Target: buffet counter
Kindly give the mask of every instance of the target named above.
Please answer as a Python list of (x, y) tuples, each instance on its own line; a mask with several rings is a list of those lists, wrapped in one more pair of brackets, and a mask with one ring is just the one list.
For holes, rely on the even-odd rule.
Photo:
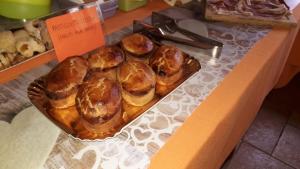
[[(295, 72), (299, 71), (299, 56), (297, 59), (297, 43), (293, 43), (298, 31), (299, 26), (288, 29), (275, 28), (271, 30), (267, 28), (251, 26), (229, 25), (222, 23), (207, 23), (209, 36), (224, 43), (224, 48), (221, 56), (217, 61), (206, 57), (198, 58), (202, 66), (201, 70), (157, 105), (152, 108), (123, 130), (116, 137), (97, 142), (84, 142), (73, 138), (62, 132), (58, 138), (52, 150), (44, 164), (44, 168), (72, 169), (105, 167), (134, 168), (177, 169), (186, 168), (215, 169), (219, 168), (241, 138), (255, 117), (265, 97), (276, 85), (281, 86), (285, 84)], [(37, 67), (17, 78), (0, 86), (0, 105), (1, 113), (0, 120), (9, 121), (20, 111), (30, 105), (27, 95), (26, 88), (31, 81), (48, 72), (54, 64), (40, 65), (53, 59), (54, 55), (50, 55), (45, 59), (37, 60), (27, 65), (27, 69)], [(183, 16), (179, 9), (173, 8), (168, 9), (167, 5), (160, 1), (152, 1), (147, 6), (128, 13), (118, 12), (116, 16), (105, 21), (103, 27), (107, 35), (107, 42), (112, 43), (119, 41), (121, 37), (131, 32), (130, 28), (122, 28), (130, 25), (133, 19), (142, 19), (150, 15), (152, 11), (162, 11), (167, 14), (186, 17), (191, 15)], [(300, 14), (300, 6), (295, 7), (299, 1), (290, 1), (294, 10), (295, 17), (299, 24)], [(299, 41), (298, 35), (295, 42)]]
[(275, 87), (282, 87), (288, 83), (296, 73), (300, 71), (299, 45), (300, 41), (299, 32), (300, 10), (299, 1), (291, 1), (287, 1), (291, 8), (298, 23), (297, 27), (289, 29), (284, 29), (274, 28), (263, 38), (252, 47), (241, 61), (225, 78), (218, 86), (192, 114), (186, 121), (172, 136), (167, 142), (165, 146), (152, 158), (150, 168), (161, 168), (162, 164), (164, 169), (183, 168), (218, 169), (245, 133), (256, 115), (266, 95)]

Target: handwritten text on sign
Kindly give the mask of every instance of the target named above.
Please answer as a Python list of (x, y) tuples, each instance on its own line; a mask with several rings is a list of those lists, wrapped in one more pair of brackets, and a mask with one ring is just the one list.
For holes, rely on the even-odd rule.
[(95, 49), (100, 46), (104, 45), (104, 37), (99, 18), (95, 7), (91, 7), (77, 12), (67, 14), (49, 19), (46, 22), (49, 33), (54, 46), (58, 61), (61, 61), (70, 56), (81, 55)]

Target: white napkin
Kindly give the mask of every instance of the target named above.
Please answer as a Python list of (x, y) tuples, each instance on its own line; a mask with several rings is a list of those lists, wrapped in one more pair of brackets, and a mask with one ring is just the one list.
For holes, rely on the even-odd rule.
[(34, 107), (29, 107), (21, 112), (15, 117), (11, 123), (0, 121), (0, 169), (38, 169), (42, 167), (56, 142), (58, 136), (61, 130), (57, 127)]

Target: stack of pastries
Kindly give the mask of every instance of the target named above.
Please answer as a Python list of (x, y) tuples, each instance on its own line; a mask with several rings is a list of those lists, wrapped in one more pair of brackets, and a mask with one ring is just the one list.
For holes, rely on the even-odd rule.
[(74, 133), (72, 125), (76, 123), (79, 118), (79, 116), (76, 110), (75, 103), (75, 99), (77, 95), (79, 86), (83, 81), (87, 73), (88, 69), (88, 62), (83, 58), (78, 56), (74, 56), (64, 60), (64, 61), (59, 64), (46, 76), (45, 81), (45, 93), (48, 98), (50, 104), (49, 113), (53, 118), (61, 124), (64, 128), (70, 132)]
[(182, 77), (184, 57), (182, 51), (177, 48), (176, 47), (164, 45), (160, 47), (150, 59), (150, 63), (149, 64), (152, 68), (156, 74), (156, 79), (158, 84), (163, 85), (172, 85)]
[(135, 106), (142, 106), (146, 104), (152, 100), (155, 94), (155, 74), (149, 65), (146, 64), (142, 62), (133, 60), (131, 61), (127, 61), (120, 66), (117, 74), (118, 80), (121, 84), (122, 88), (122, 95), (124, 100), (128, 103)]
[(102, 135), (109, 135), (116, 131), (123, 123), (122, 111), (121, 104), (122, 97), (121, 96), (121, 90), (118, 82), (112, 79), (108, 78), (104, 76), (100, 73), (93, 73), (93, 76), (91, 76), (86, 80), (82, 84), (79, 88), (79, 91), (76, 98), (76, 104), (77, 110), (81, 117), (81, 121), (85, 128), (92, 132), (101, 134)]
[[(66, 59), (55, 67), (45, 78), (45, 92), (50, 104), (51, 110), (49, 114), (57, 121), (67, 128), (75, 135), (81, 138), (102, 138), (112, 135), (120, 129), (127, 121), (122, 102), (135, 107), (141, 107), (146, 105), (156, 97), (156, 87), (161, 85), (166, 86), (175, 84), (182, 76), (184, 57), (182, 52), (178, 49), (174, 47), (165, 45), (155, 48), (152, 41), (142, 34), (134, 34), (124, 38), (120, 43), (120, 47), (117, 45), (101, 47), (93, 52), (86, 58), (78, 56), (70, 57)], [(81, 132), (78, 126), (79, 124), (87, 131), (95, 134), (79, 134), (87, 132)]]

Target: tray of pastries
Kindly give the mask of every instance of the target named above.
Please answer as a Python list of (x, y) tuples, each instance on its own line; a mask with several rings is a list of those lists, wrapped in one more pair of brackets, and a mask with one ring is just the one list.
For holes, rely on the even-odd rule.
[(47, 117), (59, 127), (74, 137), (83, 140), (101, 140), (108, 137), (112, 137), (118, 133), (127, 125), (162, 99), (195, 73), (201, 68), (199, 61), (173, 46), (165, 45), (155, 42), (143, 33), (134, 33), (125, 37), (117, 44), (108, 46), (104, 46), (84, 56), (75, 56), (67, 58), (56, 66), (47, 74), (37, 79), (30, 84), (28, 88), (28, 96), (33, 104)]

